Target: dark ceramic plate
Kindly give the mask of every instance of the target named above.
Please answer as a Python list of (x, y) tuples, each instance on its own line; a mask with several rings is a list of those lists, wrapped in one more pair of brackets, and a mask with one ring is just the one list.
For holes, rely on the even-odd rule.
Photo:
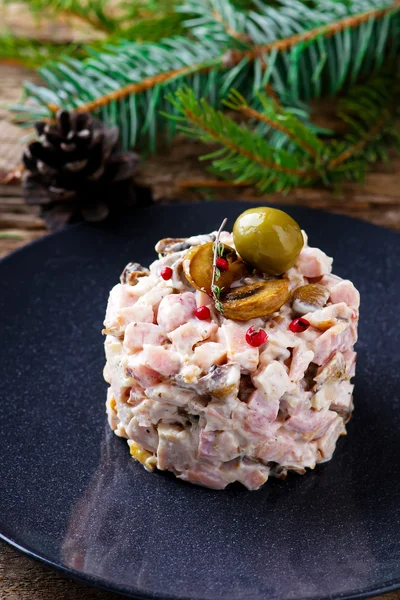
[(150, 474), (130, 459), (126, 443), (109, 432), (105, 416), (106, 386), (102, 379), (103, 341), (100, 333), (108, 293), (129, 259), (147, 264), (154, 259), (153, 246), (158, 238), (206, 232), (217, 228), (225, 215), (232, 221), (249, 204), (211, 203), (148, 209), (125, 221), (100, 227), (80, 225), (44, 239), (0, 262), (0, 370), (1, 392), (0, 415), (0, 531), (3, 538), (23, 551), (86, 582), (143, 599), (238, 600), (350, 598), (377, 594), (400, 586), (400, 363), (399, 359), (400, 237), (393, 232), (351, 219), (298, 208), (288, 210), (310, 235), (310, 241), (335, 257), (335, 273), (352, 279), (363, 294), (354, 418), (349, 424), (347, 437), (341, 439), (332, 461), (303, 476), (292, 474), (284, 481), (270, 480), (261, 490), (252, 493), (237, 485), (220, 492), (189, 485), (163, 473)]

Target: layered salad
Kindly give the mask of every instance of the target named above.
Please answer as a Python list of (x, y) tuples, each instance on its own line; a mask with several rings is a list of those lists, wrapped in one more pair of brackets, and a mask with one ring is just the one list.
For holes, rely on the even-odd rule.
[(353, 411), (353, 386), (351, 380), (355, 373), (359, 294), (352, 282), (332, 274), (332, 260), (321, 249), (310, 246), (306, 234), (288, 214), (270, 207), (261, 207), (243, 212), (236, 221), (232, 233), (224, 230), (225, 221), (216, 232), (177, 239), (165, 238), (156, 243), (156, 258), (148, 268), (137, 263), (129, 263), (110, 293), (104, 326), (106, 363), (104, 376), (109, 385), (106, 406), (110, 426), (117, 435), (127, 439), (131, 455), (149, 471), (169, 470), (182, 480), (221, 490), (236, 480), (251, 490), (258, 489), (272, 476), (284, 478), (289, 470), (302, 473), (332, 458), (338, 438), (346, 433), (345, 426)]

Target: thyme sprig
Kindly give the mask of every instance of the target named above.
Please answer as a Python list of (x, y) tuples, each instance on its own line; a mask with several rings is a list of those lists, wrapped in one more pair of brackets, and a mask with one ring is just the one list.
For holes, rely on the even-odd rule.
[(221, 290), (217, 283), (220, 277), (221, 273), (216, 264), (217, 258), (223, 257), (224, 245), (219, 242), (221, 232), (227, 221), (227, 218), (225, 218), (222, 223), (217, 233), (214, 245), (213, 264), (212, 278), (211, 289), (213, 299), (216, 310), (222, 314), (223, 314), (224, 310), (223, 306), (220, 300)]

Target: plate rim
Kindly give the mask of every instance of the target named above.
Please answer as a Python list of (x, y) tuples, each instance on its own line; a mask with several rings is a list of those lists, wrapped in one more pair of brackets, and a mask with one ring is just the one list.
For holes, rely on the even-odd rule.
[[(63, 565), (35, 551), (27, 544), (22, 545), (12, 536), (8, 536), (0, 531), (0, 539), (7, 544), (22, 554), (48, 567), (65, 576), (93, 587), (139, 600), (193, 600), (193, 596), (171, 595), (147, 593), (142, 590), (114, 583), (104, 578), (88, 574)], [(283, 210), (298, 209), (306, 212), (318, 214), (322, 217), (328, 215), (338, 219), (343, 218), (357, 222), (375, 228), (389, 232), (400, 240), (400, 232), (387, 226), (377, 224), (357, 217), (294, 203), (280, 204), (275, 203), (227, 199), (212, 201), (216, 205), (235, 204), (249, 207), (266, 205)], [(93, 223), (83, 221), (71, 224), (59, 230), (49, 232), (17, 248), (0, 259), (0, 267), (15, 257), (37, 245), (46, 243), (65, 235), (74, 230), (90, 227), (97, 228), (108, 227), (115, 225), (123, 219), (124, 215), (117, 215), (115, 221), (113, 217), (105, 222)], [(363, 590), (356, 589), (324, 596), (317, 596), (297, 597), (296, 600), (358, 600), (392, 592), (400, 589), (400, 577), (379, 584), (373, 585)], [(177, 202), (160, 205), (155, 204), (137, 208), (137, 214), (162, 210), (167, 212), (171, 207), (183, 209), (205, 203), (201, 201), (194, 201), (192, 202)]]
[[(22, 546), (15, 540), (7, 536), (0, 532), (0, 539), (15, 549), (22, 554), (43, 564), (66, 576), (95, 588), (110, 592), (118, 593), (129, 598), (136, 600), (193, 600), (193, 596), (186, 596), (166, 595), (162, 593), (155, 596), (153, 593), (149, 594), (135, 588), (128, 589), (126, 586), (116, 584), (112, 585), (105, 579), (77, 571), (69, 567), (64, 566), (48, 558), (39, 554), (27, 547)], [(400, 589), (400, 577), (376, 586), (371, 586), (365, 590), (355, 590), (321, 596), (296, 597), (296, 600), (361, 600), (392, 592)], [(206, 600), (205, 597), (196, 600)]]

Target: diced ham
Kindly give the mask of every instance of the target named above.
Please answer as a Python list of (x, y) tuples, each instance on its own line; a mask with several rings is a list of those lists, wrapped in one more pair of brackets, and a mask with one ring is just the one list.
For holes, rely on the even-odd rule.
[(198, 454), (200, 458), (212, 459), (224, 462), (230, 461), (240, 455), (240, 448), (237, 439), (232, 431), (213, 431), (201, 429), (199, 439), (199, 447)]
[(305, 440), (313, 440), (323, 435), (337, 415), (332, 411), (320, 411), (308, 410), (296, 415), (291, 416), (285, 423), (286, 428), (302, 434)]
[(351, 323), (347, 323), (343, 321), (339, 321), (332, 327), (331, 327), (315, 340), (314, 345), (314, 357), (313, 362), (319, 365), (324, 364), (332, 353), (336, 351), (344, 352), (345, 351), (351, 349), (357, 340), (357, 332), (355, 328)]
[(289, 388), (291, 384), (285, 367), (279, 361), (272, 361), (270, 364), (263, 368), (256, 374), (252, 376), (253, 383), (259, 391), (265, 395), (268, 400), (279, 399)]
[(110, 291), (104, 323), (105, 327), (112, 327), (117, 321), (118, 312), (123, 308), (134, 305), (137, 301), (137, 296), (132, 293), (134, 287), (118, 284)]
[(354, 387), (355, 386), (348, 381), (343, 381), (338, 385), (336, 397), (333, 400), (331, 406), (330, 405), (331, 410), (340, 411), (344, 411), (349, 410), (352, 406), (352, 398)]
[(245, 458), (241, 462), (236, 474), (237, 479), (250, 490), (256, 490), (260, 488), (268, 479), (269, 474), (270, 470), (267, 466), (259, 464)]
[(244, 372), (252, 372), (257, 369), (259, 357), (259, 349), (251, 346), (246, 342), (246, 332), (249, 326), (254, 326), (252, 322), (250, 321), (245, 324), (240, 324), (237, 322), (230, 320), (224, 320), (221, 329), (221, 333), (225, 336), (228, 358), (231, 361), (239, 365)]
[(349, 307), (343, 302), (336, 304), (332, 304), (318, 310), (305, 314), (304, 318), (310, 322), (311, 326), (322, 331), (326, 330), (334, 325), (338, 319), (345, 321), (353, 321), (354, 317), (358, 315), (358, 312), (354, 309)]
[[(138, 304), (143, 304), (151, 306), (155, 315), (158, 319), (158, 310), (161, 303), (163, 299), (171, 294), (171, 289), (167, 287), (163, 286), (155, 286), (138, 299)], [(136, 285), (133, 289), (136, 289)]]
[(119, 326), (121, 331), (124, 331), (129, 324), (134, 322), (141, 323), (153, 323), (154, 319), (154, 313), (152, 307), (148, 305), (136, 304), (130, 307), (126, 307), (119, 310), (117, 316), (117, 322)]
[(328, 382), (337, 381), (344, 378), (346, 375), (346, 364), (344, 356), (341, 352), (334, 352), (328, 359), (317, 371), (316, 375), (314, 376), (314, 380), (317, 384), (316, 388), (317, 390), (323, 385)]
[(141, 446), (147, 450), (151, 452), (156, 452), (158, 445), (158, 437), (157, 430), (152, 426), (146, 426), (144, 427), (140, 425), (136, 417), (132, 417), (128, 424), (126, 428), (126, 432), (129, 438), (133, 440)]
[(181, 361), (178, 353), (172, 350), (163, 347), (144, 344), (143, 351), (141, 354), (141, 358), (142, 362), (145, 366), (166, 377), (170, 377), (179, 373)]
[(360, 305), (360, 295), (358, 291), (352, 282), (348, 280), (342, 280), (331, 288), (330, 301), (335, 304), (339, 303), (344, 302), (349, 306), (358, 309)]
[(303, 344), (300, 344), (294, 348), (290, 368), (289, 375), (289, 379), (296, 382), (303, 378), (306, 371), (310, 364), (313, 360), (314, 356), (314, 352), (305, 348)]
[(331, 272), (333, 259), (327, 256), (324, 252), (317, 248), (304, 247), (300, 253), (296, 266), (299, 272), (304, 276), (308, 278), (315, 278)]
[(231, 473), (229, 473), (229, 477), (220, 469), (216, 469), (212, 463), (208, 463), (204, 461), (199, 461), (192, 467), (180, 473), (177, 473), (177, 477), (185, 481), (189, 481), (201, 486), (213, 489), (224, 489), (227, 485), (233, 481)]
[(183, 355), (186, 355), (191, 353), (195, 344), (208, 338), (216, 332), (218, 328), (217, 324), (212, 322), (196, 320), (192, 320), (179, 327), (170, 333), (168, 336), (176, 350)]
[(153, 386), (159, 383), (161, 379), (160, 374), (154, 370), (145, 365), (143, 361), (142, 353), (138, 353), (128, 358), (126, 370), (129, 377), (134, 377), (137, 382), (145, 389), (149, 387)]
[(164, 297), (159, 306), (157, 319), (158, 323), (163, 330), (168, 333), (173, 331), (193, 318), (197, 306), (194, 294), (190, 292), (186, 292), (181, 294), (172, 294)]
[(226, 349), (222, 344), (214, 342), (206, 342), (195, 347), (193, 359), (194, 363), (202, 369), (202, 371), (208, 371), (212, 365), (220, 365), (226, 361), (227, 354)]
[(277, 417), (279, 409), (279, 397), (272, 395), (269, 397), (259, 389), (256, 389), (251, 395), (247, 403), (250, 412), (254, 417), (254, 419), (259, 419), (262, 421), (274, 421)]
[(351, 350), (347, 350), (343, 352), (344, 359), (346, 364), (346, 377), (347, 379), (351, 379), (355, 375), (356, 369), (356, 361), (357, 353)]
[(343, 419), (338, 415), (336, 415), (336, 418), (331, 422), (329, 427), (321, 437), (317, 441), (318, 450), (321, 458), (318, 462), (325, 462), (331, 459), (332, 456), (335, 449), (337, 440), (339, 436), (344, 435), (346, 431), (344, 426)]
[(140, 350), (143, 348), (144, 344), (151, 344), (155, 346), (163, 343), (166, 339), (161, 328), (159, 326), (152, 323), (135, 323), (137, 322), (128, 324), (125, 332), (124, 343), (123, 341), (124, 348), (129, 355)]
[(159, 441), (157, 451), (157, 467), (160, 469), (169, 469), (180, 472), (186, 470), (195, 460), (195, 454), (197, 454), (198, 442), (198, 431), (197, 436), (193, 429), (184, 429), (182, 426), (170, 424), (162, 423), (158, 427), (158, 431)]
[(279, 430), (275, 435), (267, 439), (262, 443), (257, 446), (255, 455), (265, 462), (274, 462), (281, 463), (283, 458), (294, 448), (296, 442), (293, 436), (289, 435), (287, 432)]

